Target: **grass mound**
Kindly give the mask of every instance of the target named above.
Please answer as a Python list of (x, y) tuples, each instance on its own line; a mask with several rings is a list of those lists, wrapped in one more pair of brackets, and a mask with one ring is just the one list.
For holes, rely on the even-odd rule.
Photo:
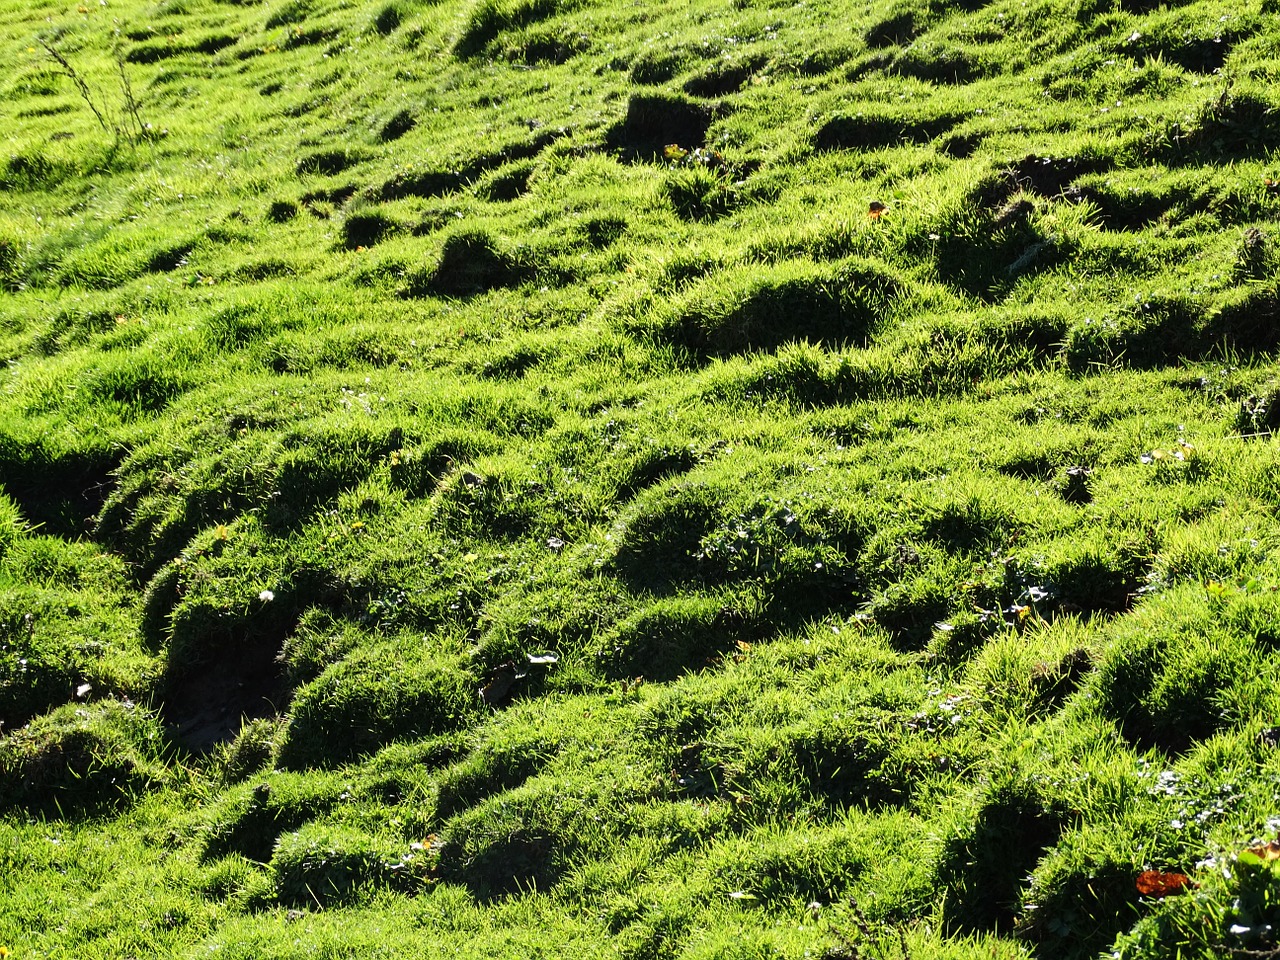
[(866, 343), (883, 319), (905, 286), (889, 271), (869, 261), (854, 261), (828, 266), (792, 261), (776, 266), (748, 265), (715, 273), (672, 303), (669, 315), (658, 322), (656, 333), (665, 341), (696, 354), (714, 356), (754, 350), (770, 350), (791, 342), (812, 342), (835, 349)]
[(161, 728), (153, 716), (130, 702), (104, 701), (86, 707), (68, 703), (5, 737), (0, 747), (0, 774), (6, 784), (4, 806), (46, 816), (73, 818), (98, 814), (131, 801), (150, 790), (159, 788), (172, 776), (163, 761), (166, 748)]
[(429, 647), (420, 647), (418, 641), (407, 638), (404, 642), (357, 650), (296, 692), (286, 736), (280, 751), (280, 762), (287, 767), (325, 766), (350, 760), (396, 739), (415, 739), (463, 725), (477, 707), (477, 688), (470, 674), (457, 667), (440, 663)]

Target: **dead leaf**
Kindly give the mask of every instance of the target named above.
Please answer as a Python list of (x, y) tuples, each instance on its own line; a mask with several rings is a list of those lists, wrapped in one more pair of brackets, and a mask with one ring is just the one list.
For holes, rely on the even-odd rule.
[(1280, 839), (1262, 843), (1258, 843), (1247, 847), (1245, 852), (1249, 853), (1264, 861), (1271, 861), (1280, 859)]
[(1136, 880), (1136, 886), (1139, 893), (1145, 896), (1150, 896), (1160, 898), (1179, 892), (1194, 884), (1187, 875), (1176, 872), (1168, 872), (1156, 870), (1148, 870), (1140, 873)]

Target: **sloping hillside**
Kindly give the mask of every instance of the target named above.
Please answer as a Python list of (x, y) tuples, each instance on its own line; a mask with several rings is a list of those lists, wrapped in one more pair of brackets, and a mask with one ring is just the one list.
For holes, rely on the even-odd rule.
[(1280, 957), (1280, 364), (1280, 6), (1258, 3), (996, 0), (607, 3), (602, 0), (89, 0), (0, 0), (0, 413), (0, 957), (281, 957), (1030, 958)]

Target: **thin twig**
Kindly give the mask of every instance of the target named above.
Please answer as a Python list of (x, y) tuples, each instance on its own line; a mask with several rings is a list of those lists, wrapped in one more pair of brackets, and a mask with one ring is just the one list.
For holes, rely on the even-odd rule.
[[(49, 56), (57, 63), (76, 86), (82, 98), (89, 106), (102, 129), (108, 133), (114, 132), (93, 100), (87, 84), (66, 58), (55, 48), (42, 38), (37, 38), (39, 42)], [(118, 137), (119, 130), (114, 131)]]
[(1249, 958), (1257, 958), (1257, 960), (1275, 960), (1280, 957), (1280, 946), (1258, 949), (1253, 949), (1241, 947), (1234, 947), (1218, 943), (1217, 947), (1226, 949), (1232, 957)]
[(140, 115), (139, 103), (135, 97), (125, 67), (125, 60), (118, 46), (115, 54), (121, 85), (126, 115), (131, 118), (137, 132), (133, 139), (136, 144), (147, 137), (147, 128)]

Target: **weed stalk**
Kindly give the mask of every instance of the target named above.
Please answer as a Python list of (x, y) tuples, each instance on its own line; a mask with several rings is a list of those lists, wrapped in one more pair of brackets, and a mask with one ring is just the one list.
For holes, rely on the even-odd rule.
[(114, 130), (108, 123), (102, 111), (96, 103), (86, 82), (80, 74), (61, 52), (41, 37), (38, 41), (51, 59), (59, 65), (66, 76), (70, 78), (77, 89), (81, 97), (90, 108), (104, 132), (119, 134), (118, 128)]
[(132, 124), (133, 131), (131, 138), (135, 144), (146, 138), (148, 129), (141, 117), (139, 104), (133, 92), (131, 82), (125, 69), (125, 60), (121, 50), (118, 46), (114, 52), (117, 67), (120, 79), (124, 110), (124, 114)]
[(121, 90), (121, 122), (112, 124), (108, 120), (104, 108), (95, 99), (89, 85), (64, 54), (44, 38), (37, 39), (51, 59), (58, 64), (64, 74), (71, 79), (82, 99), (89, 107), (103, 131), (113, 136), (117, 144), (123, 141), (135, 147), (149, 136), (149, 128), (141, 116), (140, 104), (135, 95), (125, 67), (125, 59), (119, 46), (114, 52)]

